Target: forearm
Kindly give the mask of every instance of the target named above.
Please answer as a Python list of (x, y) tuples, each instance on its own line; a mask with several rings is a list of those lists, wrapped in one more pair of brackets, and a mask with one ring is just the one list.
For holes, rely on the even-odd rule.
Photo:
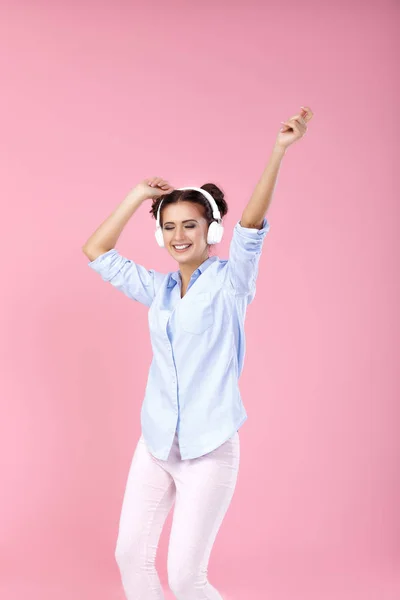
[(111, 214), (95, 231), (88, 239), (82, 248), (83, 252), (91, 261), (101, 254), (115, 247), (118, 239), (123, 229), (131, 217), (143, 202), (143, 196), (131, 191), (126, 197)]
[(281, 163), (287, 149), (274, 145), (273, 149), (268, 162), (260, 178), (248, 203), (243, 212), (240, 223), (243, 227), (256, 228), (261, 228), (269, 206), (271, 202)]

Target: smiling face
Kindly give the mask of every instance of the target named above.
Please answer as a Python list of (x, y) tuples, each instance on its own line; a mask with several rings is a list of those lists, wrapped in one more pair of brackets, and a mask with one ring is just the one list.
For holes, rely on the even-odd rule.
[[(208, 249), (207, 240), (208, 224), (204, 216), (204, 210), (202, 206), (194, 202), (180, 201), (165, 206), (162, 210), (163, 224), (162, 229), (165, 247), (169, 252), (173, 258), (182, 264), (194, 265), (196, 268), (208, 258)], [(186, 246), (189, 245), (187, 249), (179, 249), (179, 246)]]

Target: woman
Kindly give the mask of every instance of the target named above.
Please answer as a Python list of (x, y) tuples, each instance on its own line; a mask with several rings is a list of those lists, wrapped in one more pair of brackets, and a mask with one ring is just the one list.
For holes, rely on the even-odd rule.
[[(165, 179), (156, 177), (140, 182), (89, 239), (82, 250), (90, 260), (89, 266), (128, 297), (149, 306), (148, 315), (153, 354), (141, 415), (142, 432), (134, 453), (124, 495), (115, 554), (128, 600), (162, 600), (164, 596), (155, 566), (156, 551), (163, 525), (174, 501), (175, 505), (168, 554), (168, 575), (170, 587), (178, 600), (221, 600), (221, 595), (207, 580), (208, 563), (214, 541), (233, 496), (238, 472), (240, 451), (238, 430), (247, 418), (238, 387), (238, 380), (242, 371), (245, 352), (244, 322), (247, 307), (255, 295), (255, 285), (263, 241), (269, 229), (265, 214), (270, 203), (280, 164), (288, 146), (303, 136), (313, 112), (302, 106), (302, 111), (285, 122), (277, 137), (270, 160), (239, 222), (235, 225), (229, 251), (229, 261), (209, 255), (210, 246), (220, 241), (223, 232), (222, 217), (228, 212), (222, 191), (211, 183), (199, 188), (172, 188)], [(151, 213), (157, 219), (156, 240), (178, 263), (178, 271), (165, 274), (147, 269), (121, 256), (114, 247), (124, 226), (140, 205), (148, 199), (152, 199)]]

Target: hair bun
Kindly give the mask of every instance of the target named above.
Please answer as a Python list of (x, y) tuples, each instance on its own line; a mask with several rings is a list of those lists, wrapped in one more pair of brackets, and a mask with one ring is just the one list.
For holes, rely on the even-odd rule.
[(228, 206), (225, 200), (224, 193), (219, 187), (212, 183), (206, 183), (200, 187), (211, 194), (215, 201), (221, 214), (221, 218), (227, 214), (228, 210)]

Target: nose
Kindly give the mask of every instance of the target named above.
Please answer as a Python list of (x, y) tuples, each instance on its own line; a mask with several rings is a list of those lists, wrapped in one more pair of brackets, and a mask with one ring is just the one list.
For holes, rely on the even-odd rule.
[(184, 229), (182, 226), (181, 230), (178, 226), (175, 230), (175, 234), (172, 241), (173, 244), (181, 244), (190, 243), (188, 239), (185, 236)]

